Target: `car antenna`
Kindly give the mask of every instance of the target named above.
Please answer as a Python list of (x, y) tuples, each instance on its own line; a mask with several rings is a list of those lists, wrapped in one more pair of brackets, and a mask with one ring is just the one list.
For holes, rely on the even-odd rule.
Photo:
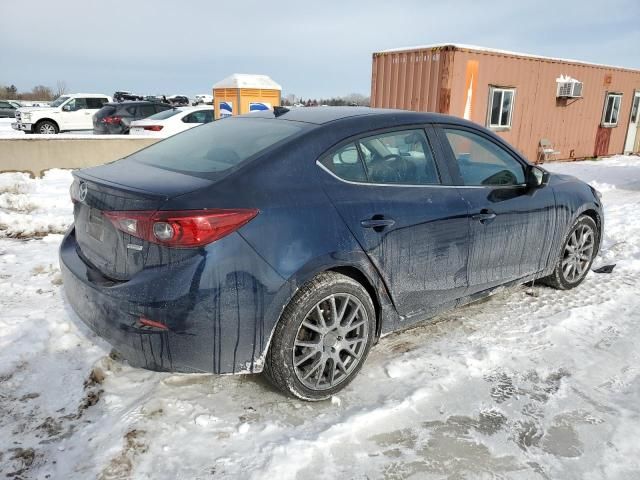
[(274, 106), (273, 109), (274, 115), (276, 118), (290, 111), (290, 109), (285, 107), (279, 106)]

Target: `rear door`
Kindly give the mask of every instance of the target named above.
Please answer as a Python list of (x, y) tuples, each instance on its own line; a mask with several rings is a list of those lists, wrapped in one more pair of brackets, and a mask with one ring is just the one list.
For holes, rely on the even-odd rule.
[(469, 295), (512, 280), (516, 280), (538, 272), (545, 268), (551, 254), (550, 250), (556, 225), (555, 199), (552, 189), (547, 187), (532, 189), (525, 184), (526, 164), (515, 152), (480, 130), (465, 127), (444, 125), (437, 129), (444, 151), (448, 154), (452, 175), (460, 185), (460, 191), (469, 209), (470, 246), (468, 272)]
[(382, 132), (343, 143), (323, 157), (318, 163), (326, 172), (321, 172), (326, 192), (351, 231), (380, 273), (391, 293), (395, 305), (403, 320), (418, 319), (437, 310), (439, 306), (457, 299), (467, 288), (466, 271), (468, 251), (467, 205), (451, 182), (449, 174), (437, 160), (438, 153), (422, 127)]

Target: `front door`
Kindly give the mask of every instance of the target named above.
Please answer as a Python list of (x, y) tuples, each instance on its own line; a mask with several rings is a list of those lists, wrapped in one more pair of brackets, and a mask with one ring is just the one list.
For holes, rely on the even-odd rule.
[(384, 280), (399, 314), (407, 324), (438, 311), (438, 307), (459, 297), (466, 289), (468, 242), (467, 205), (455, 187), (450, 185), (449, 172), (439, 164), (423, 129), (409, 129), (384, 132), (349, 142), (337, 148), (323, 158), (320, 163), (330, 174), (323, 172), (325, 190), (343, 219)]
[(74, 98), (64, 105), (61, 113), (60, 114), (61, 119), (60, 124), (61, 129), (68, 130), (80, 130), (92, 128), (91, 112), (87, 107), (86, 99), (82, 98)]
[(640, 122), (640, 91), (636, 91), (633, 98), (631, 111), (629, 124), (624, 149), (624, 153), (633, 153), (639, 151), (635, 148), (638, 142), (636, 141)]
[(555, 227), (555, 199), (552, 189), (547, 187), (532, 189), (526, 185), (526, 163), (490, 136), (471, 128), (443, 126), (439, 133), (440, 140), (448, 147), (452, 165), (455, 169), (454, 174), (459, 175), (460, 191), (469, 208), (470, 246), (468, 272), (468, 295), (514, 280), (542, 271), (548, 264)]

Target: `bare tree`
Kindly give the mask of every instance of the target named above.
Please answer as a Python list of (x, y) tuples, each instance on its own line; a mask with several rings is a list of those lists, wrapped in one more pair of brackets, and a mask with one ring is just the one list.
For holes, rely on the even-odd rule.
[(58, 80), (56, 84), (55, 95), (56, 98), (65, 94), (68, 92), (67, 83), (63, 80)]
[(31, 93), (22, 95), (24, 99), (31, 100), (41, 100), (48, 101), (53, 99), (52, 90), (48, 87), (42, 85), (38, 85), (32, 89)]

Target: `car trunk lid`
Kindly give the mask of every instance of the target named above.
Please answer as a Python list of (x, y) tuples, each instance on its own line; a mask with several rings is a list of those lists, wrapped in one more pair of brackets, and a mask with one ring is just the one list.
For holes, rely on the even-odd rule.
[(210, 185), (210, 181), (155, 168), (130, 161), (126, 170), (114, 168), (113, 164), (87, 169), (74, 173), (74, 181), (72, 187), (72, 196), (74, 200), (74, 220), (79, 254), (85, 262), (96, 269), (104, 276), (112, 280), (125, 281), (146, 267), (164, 265), (185, 259), (195, 254), (195, 249), (177, 249), (149, 242), (117, 229), (104, 213), (118, 211), (157, 211), (169, 198)]

